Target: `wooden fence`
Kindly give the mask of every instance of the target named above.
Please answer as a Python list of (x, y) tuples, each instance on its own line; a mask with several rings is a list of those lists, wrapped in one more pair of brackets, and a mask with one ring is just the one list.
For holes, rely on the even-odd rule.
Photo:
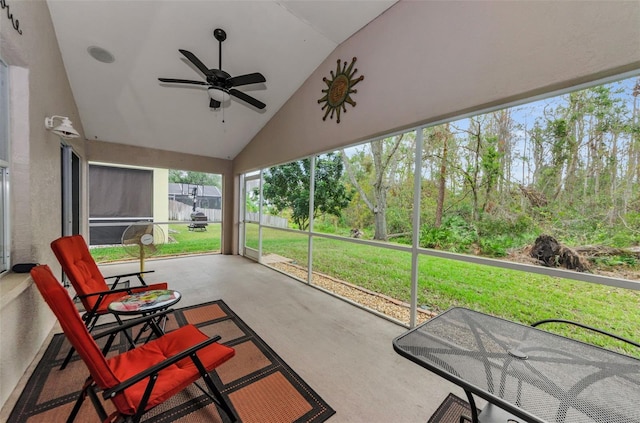
[[(265, 225), (282, 228), (288, 228), (288, 221), (286, 218), (282, 218), (277, 216), (269, 215), (262, 215), (262, 224)], [(256, 213), (246, 212), (246, 222), (258, 222), (259, 218), (259, 213), (255, 212)]]
[[(193, 210), (192, 206), (173, 200), (169, 200), (169, 221), (190, 221)], [(288, 228), (288, 219), (270, 215), (262, 215), (262, 223), (265, 225), (282, 228)], [(195, 211), (204, 213), (208, 221), (215, 222), (222, 222), (222, 211), (219, 209), (211, 209), (197, 208)], [(246, 220), (249, 222), (257, 222), (259, 218), (259, 213), (246, 213)]]
[[(169, 200), (169, 220), (174, 221), (174, 220), (181, 221), (190, 221), (193, 210), (192, 206), (187, 205), (183, 203), (177, 201)], [(209, 209), (197, 208), (195, 211), (204, 213), (208, 221), (217, 222), (222, 222), (222, 211), (219, 209)]]

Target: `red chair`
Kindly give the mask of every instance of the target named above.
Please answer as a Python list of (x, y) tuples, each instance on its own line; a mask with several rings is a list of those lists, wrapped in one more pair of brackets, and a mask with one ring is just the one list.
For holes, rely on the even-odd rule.
[[(90, 397), (102, 422), (109, 422), (121, 420), (139, 422), (145, 412), (169, 399), (202, 377), (209, 391), (195, 384), (225, 412), (232, 421), (236, 420), (235, 415), (213, 383), (208, 373), (235, 355), (235, 349), (217, 343), (219, 336), (210, 338), (192, 325), (186, 325), (164, 335), (149, 316), (130, 320), (92, 337), (82, 320), (68, 293), (57, 280), (47, 265), (41, 265), (32, 269), (30, 273), (43, 297), (58, 319), (65, 334), (88, 368), (90, 374), (67, 421), (73, 422), (86, 396)], [(148, 321), (159, 338), (116, 356), (104, 358), (117, 333)], [(108, 416), (97, 397), (96, 387), (103, 392), (103, 399), (112, 401), (117, 411)], [(108, 336), (106, 346), (101, 351), (95, 340)]]
[[(126, 295), (136, 292), (151, 290), (162, 290), (167, 289), (167, 283), (162, 283), (147, 285), (143, 278), (143, 273), (150, 273), (154, 271), (132, 273), (112, 276), (107, 278), (103, 276), (94, 260), (84, 239), (80, 234), (58, 238), (51, 243), (51, 247), (75, 291), (86, 312), (82, 317), (88, 329), (92, 331), (100, 316), (108, 313), (108, 305)], [(133, 287), (117, 288), (118, 284), (130, 281), (122, 281), (122, 278), (133, 277), (135, 276), (140, 280), (141, 286)], [(73, 353), (73, 348), (68, 354), (62, 365), (61, 370), (66, 367)], [(107, 284), (106, 279), (115, 279), (110, 288)]]

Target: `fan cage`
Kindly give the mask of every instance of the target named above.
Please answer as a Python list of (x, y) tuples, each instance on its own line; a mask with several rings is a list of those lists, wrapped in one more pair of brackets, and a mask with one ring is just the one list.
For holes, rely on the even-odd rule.
[(134, 257), (139, 257), (142, 253), (146, 256), (158, 254), (165, 241), (165, 236), (164, 231), (160, 225), (150, 222), (136, 222), (126, 228), (122, 235), (121, 243), (125, 251), (130, 255)]

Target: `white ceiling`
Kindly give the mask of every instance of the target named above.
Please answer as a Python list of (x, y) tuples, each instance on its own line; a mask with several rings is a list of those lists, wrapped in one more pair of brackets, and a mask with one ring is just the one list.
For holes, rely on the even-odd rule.
[[(71, 87), (78, 108), (85, 138), (221, 158), (234, 158), (336, 47), (392, 5), (397, 0), (373, 0), (221, 1), (215, 0), (181, 1), (47, 0)], [(256, 72), (263, 73), (267, 82), (237, 88), (267, 104), (261, 111), (233, 97), (222, 109), (210, 109), (205, 86), (159, 83), (158, 77), (197, 80), (204, 79), (201, 73), (177, 51), (183, 49), (193, 52), (208, 68), (218, 68), (218, 41), (212, 36), (215, 28), (223, 28), (228, 35), (222, 46), (222, 69), (234, 76)], [(105, 48), (116, 58), (109, 64), (97, 61), (87, 53), (90, 46)]]

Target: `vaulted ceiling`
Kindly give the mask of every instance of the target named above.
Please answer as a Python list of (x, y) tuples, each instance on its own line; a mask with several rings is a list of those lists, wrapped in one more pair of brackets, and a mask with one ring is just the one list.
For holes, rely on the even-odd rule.
[[(226, 1), (160, 1), (48, 0), (52, 20), (73, 94), (78, 108), (85, 137), (89, 140), (98, 140), (227, 159), (233, 159), (337, 46), (394, 4), (395, 0), (368, 0)], [(210, 108), (206, 86), (160, 83), (158, 77), (205, 81), (204, 76), (178, 49), (192, 51), (208, 68), (218, 68), (218, 42), (212, 34), (217, 27), (226, 31), (228, 37), (222, 44), (222, 69), (234, 76), (260, 71), (267, 81), (237, 88), (267, 105), (260, 110), (234, 97), (217, 109)], [(110, 64), (97, 60), (88, 51), (97, 47), (110, 53), (114, 59)]]

